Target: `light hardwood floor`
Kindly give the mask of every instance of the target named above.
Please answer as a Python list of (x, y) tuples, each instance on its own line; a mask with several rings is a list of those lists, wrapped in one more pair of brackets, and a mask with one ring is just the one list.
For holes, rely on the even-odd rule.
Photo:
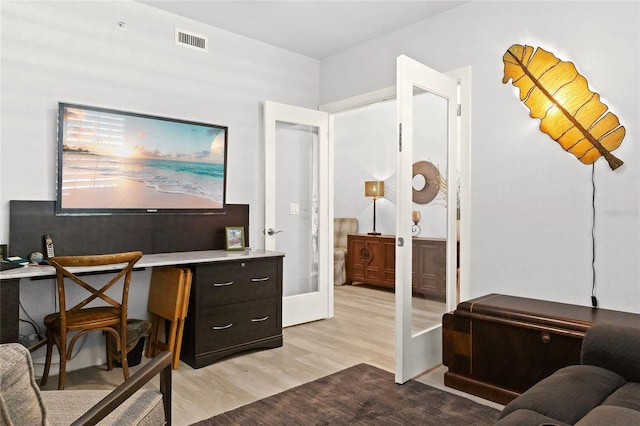
[[(360, 363), (367, 363), (390, 372), (394, 371), (394, 295), (391, 291), (365, 286), (335, 286), (335, 316), (331, 319), (284, 328), (284, 345), (280, 348), (255, 351), (232, 357), (200, 369), (193, 369), (182, 361), (178, 370), (173, 370), (172, 421), (176, 426), (187, 425), (283, 391)], [(122, 382), (122, 370), (105, 371), (105, 365), (67, 373), (66, 389), (80, 389), (113, 388)], [(420, 382), (461, 395), (490, 406), (501, 409), (500, 405), (456, 391), (443, 385), (443, 375), (446, 368), (440, 366), (416, 378)], [(438, 322), (442, 314), (443, 304), (427, 301), (419, 301), (422, 307), (421, 323)], [(46, 389), (55, 389), (57, 382), (57, 377), (50, 377)], [(157, 379), (150, 385), (158, 387)], [(140, 367), (132, 367), (132, 372)]]

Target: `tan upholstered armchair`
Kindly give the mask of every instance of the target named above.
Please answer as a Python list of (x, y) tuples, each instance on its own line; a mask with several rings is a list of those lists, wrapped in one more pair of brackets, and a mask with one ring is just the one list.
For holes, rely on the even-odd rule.
[(352, 234), (356, 234), (358, 230), (358, 221), (354, 218), (334, 218), (334, 285), (343, 285), (346, 281), (346, 268), (347, 246), (347, 235)]
[[(0, 425), (94, 425), (99, 422), (103, 425), (171, 425), (171, 353), (163, 352), (148, 362), (127, 380), (114, 390), (66, 390), (40, 391), (36, 383), (32, 361), (29, 351), (22, 345), (16, 343), (0, 344)], [(139, 388), (160, 373), (160, 390)]]

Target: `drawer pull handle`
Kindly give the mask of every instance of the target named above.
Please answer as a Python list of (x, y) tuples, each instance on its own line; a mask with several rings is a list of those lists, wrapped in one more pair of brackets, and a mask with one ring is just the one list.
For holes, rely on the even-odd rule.
[(251, 281), (254, 282), (262, 282), (267, 281), (271, 278), (269, 277), (265, 277), (261, 278), (252, 278)]
[(269, 317), (270, 316), (266, 316), (262, 318), (254, 318), (250, 320), (253, 322), (261, 322), (266, 321)]
[(222, 326), (213, 326), (212, 329), (215, 330), (221, 330), (231, 328), (233, 325), (233, 323), (229, 323), (228, 325)]
[(216, 287), (229, 286), (233, 284), (235, 282), (233, 281), (228, 281), (230, 282), (218, 283), (213, 283), (213, 286)]

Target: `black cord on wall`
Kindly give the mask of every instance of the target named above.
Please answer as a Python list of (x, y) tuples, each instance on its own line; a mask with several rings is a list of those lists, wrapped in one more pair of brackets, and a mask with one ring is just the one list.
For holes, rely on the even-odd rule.
[(591, 299), (591, 303), (593, 308), (598, 308), (598, 302), (596, 296), (596, 280), (595, 259), (596, 255), (595, 240), (595, 222), (596, 218), (595, 197), (595, 164), (592, 164), (592, 176), (591, 174), (592, 182), (592, 234), (591, 232), (592, 240), (592, 282)]

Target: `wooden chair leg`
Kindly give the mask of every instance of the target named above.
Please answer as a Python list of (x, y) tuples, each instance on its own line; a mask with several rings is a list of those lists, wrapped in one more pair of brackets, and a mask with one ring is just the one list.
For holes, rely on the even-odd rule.
[(59, 352), (60, 356), (59, 371), (58, 390), (63, 390), (65, 385), (66, 373), (67, 350), (66, 345), (66, 338), (61, 337), (58, 347)]
[(47, 333), (47, 347), (45, 363), (43, 374), (40, 385), (43, 386), (47, 384), (48, 377), (50, 370), (52, 353), (53, 345), (53, 336), (50, 335), (50, 333)]
[(113, 369), (113, 354), (114, 350), (112, 340), (112, 335), (111, 337), (109, 333), (106, 333), (106, 337), (107, 361), (107, 370), (110, 371)]
[(125, 381), (129, 378), (128, 362), (127, 355), (126, 332), (127, 331), (121, 331), (120, 336), (120, 350), (119, 355)]

